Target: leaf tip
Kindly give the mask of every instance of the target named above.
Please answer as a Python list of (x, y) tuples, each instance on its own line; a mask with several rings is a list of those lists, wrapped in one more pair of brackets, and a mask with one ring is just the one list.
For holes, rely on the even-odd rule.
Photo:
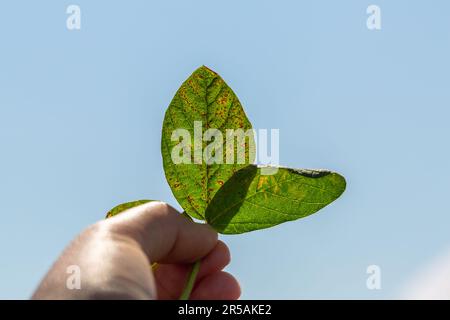
[(337, 194), (336, 198), (340, 197), (346, 189), (347, 183), (345, 177), (338, 173), (334, 172), (330, 173), (333, 175), (335, 181), (335, 185), (337, 193)]
[(217, 73), (215, 71), (208, 67), (204, 65), (203, 65), (199, 68), (197, 69), (199, 70), (203, 70), (208, 72), (209, 73), (213, 73), (211, 74), (217, 75)]

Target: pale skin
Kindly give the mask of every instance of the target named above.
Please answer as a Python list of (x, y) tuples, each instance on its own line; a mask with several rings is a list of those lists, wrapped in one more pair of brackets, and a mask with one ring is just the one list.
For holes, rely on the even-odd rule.
[[(237, 279), (222, 270), (230, 261), (230, 253), (226, 245), (218, 239), (217, 233), (208, 225), (195, 223), (182, 215), (169, 205), (159, 202), (152, 202), (131, 209), (116, 216), (99, 222), (86, 229), (67, 247), (51, 268), (38, 287), (32, 297), (34, 299), (177, 299), (180, 295), (193, 262), (202, 259), (201, 267), (190, 299), (237, 299), (240, 295), (240, 289)], [(67, 289), (66, 282), (68, 277), (67, 266), (79, 265), (81, 273), (81, 289)], [(149, 264), (157, 262), (159, 266), (153, 271)]]

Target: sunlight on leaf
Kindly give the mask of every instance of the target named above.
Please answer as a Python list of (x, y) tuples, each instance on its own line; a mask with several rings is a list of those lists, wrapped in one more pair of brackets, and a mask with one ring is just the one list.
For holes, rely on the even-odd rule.
[[(237, 171), (250, 163), (250, 143), (255, 143), (251, 135), (251, 141), (245, 144), (245, 164), (225, 164), (226, 153), (225, 138), (222, 143), (223, 159), (222, 164), (213, 164), (207, 165), (206, 159), (202, 158), (202, 152), (208, 143), (202, 138), (208, 128), (217, 129), (225, 135), (225, 129), (240, 129), (247, 130), (252, 128), (250, 123), (236, 95), (218, 74), (203, 65), (193, 73), (181, 86), (176, 93), (165, 114), (163, 125), (161, 146), (164, 170), (168, 182), (175, 197), (186, 213), (197, 219), (204, 219), (205, 210), (219, 188)], [(172, 151), (179, 141), (171, 141), (174, 130), (184, 129), (188, 131), (192, 142), (187, 151), (191, 163), (174, 164), (172, 157)], [(195, 122), (201, 122), (200, 137), (201, 144), (196, 148), (194, 140), (195, 134)], [(195, 163), (195, 157), (196, 153), (200, 155), (200, 163)], [(234, 152), (238, 148), (236, 142)]]

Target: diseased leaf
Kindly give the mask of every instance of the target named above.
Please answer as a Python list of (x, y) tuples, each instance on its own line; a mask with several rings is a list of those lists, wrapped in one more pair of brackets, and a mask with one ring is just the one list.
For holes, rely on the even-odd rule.
[(118, 214), (124, 211), (132, 208), (155, 200), (137, 200), (135, 201), (127, 202), (116, 206), (109, 211), (106, 216), (106, 218), (109, 218)]
[[(166, 112), (163, 124), (161, 146), (164, 170), (168, 182), (174, 195), (187, 214), (198, 219), (204, 219), (207, 206), (218, 190), (235, 172), (253, 162), (249, 152), (254, 149), (253, 134), (245, 143), (245, 161), (240, 164), (235, 161), (231, 164), (226, 164), (226, 129), (242, 129), (246, 131), (252, 127), (238, 99), (235, 94), (218, 74), (203, 65), (193, 73), (181, 86), (176, 93)], [(222, 164), (207, 164), (214, 156), (221, 157), (219, 152), (203, 156), (203, 152), (208, 144), (216, 141), (212, 137), (210, 142), (202, 138), (208, 129), (218, 129), (224, 136), (221, 142)], [(180, 153), (191, 162), (174, 163), (172, 153), (181, 140), (175, 135), (174, 142), (172, 136), (178, 129), (186, 129), (190, 136), (190, 145), (184, 145)], [(238, 144), (236, 141), (233, 152), (237, 159)], [(201, 142), (196, 144), (194, 138)]]
[(284, 222), (299, 219), (314, 213), (327, 205), (336, 199), (344, 192), (346, 185), (345, 179), (339, 174), (323, 170), (307, 170), (283, 168), (279, 168), (277, 173), (273, 175), (261, 175), (261, 169), (254, 165), (249, 165), (239, 171), (230, 179), (224, 185), (215, 195), (206, 211), (206, 221), (219, 232), (225, 234), (238, 234), (274, 226)]

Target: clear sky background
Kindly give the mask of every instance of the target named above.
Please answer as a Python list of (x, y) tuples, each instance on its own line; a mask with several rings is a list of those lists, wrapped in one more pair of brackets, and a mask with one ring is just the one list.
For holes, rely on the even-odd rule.
[[(237, 94), (255, 128), (280, 128), (280, 163), (287, 166), (305, 168), (329, 168), (347, 177), (348, 187), (342, 198), (315, 215), (270, 229), (237, 236), (222, 237), (232, 250), (232, 263), (227, 269), (241, 281), (244, 298), (396, 298), (406, 284), (414, 282), (416, 272), (450, 247), (450, 153), (449, 149), (450, 127), (450, 36), (450, 1), (360, 1), (236, 1), (54, 1), (4, 1), (0, 9), (0, 298), (28, 298), (43, 275), (67, 243), (86, 226), (104, 217), (106, 211), (118, 203), (141, 198), (161, 199), (179, 208), (165, 180), (160, 153), (160, 133), (164, 112), (178, 87), (202, 63), (218, 72)], [(70, 3), (81, 6), (81, 31), (67, 31), (65, 10)], [(366, 9), (369, 4), (380, 5), (382, 17), (382, 30), (368, 31)], [(366, 268), (373, 264), (379, 265), (382, 273), (382, 290), (368, 290)]]

